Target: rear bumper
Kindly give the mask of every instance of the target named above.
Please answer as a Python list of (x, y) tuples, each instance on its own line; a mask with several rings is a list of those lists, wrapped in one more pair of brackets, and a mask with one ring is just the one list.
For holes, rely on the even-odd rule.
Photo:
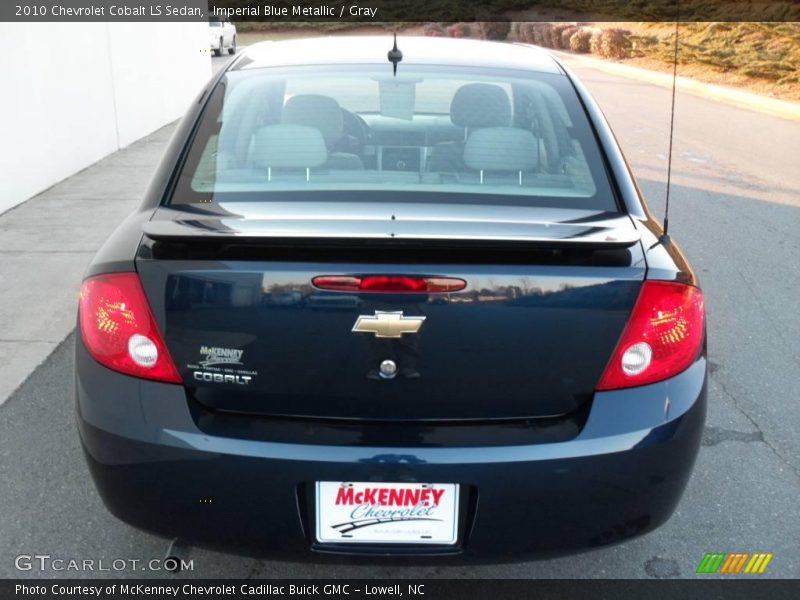
[[(568, 553), (616, 542), (650, 531), (667, 520), (680, 499), (697, 454), (706, 412), (706, 360), (701, 357), (691, 368), (668, 381), (631, 390), (597, 393), (581, 434), (568, 442), (480, 447), (383, 447), (375, 444), (342, 446), (248, 440), (208, 435), (196, 426), (181, 387), (136, 380), (108, 371), (87, 357), (79, 339), (77, 343), (77, 403), (79, 430), (94, 481), (109, 511), (128, 523), (156, 533), (242, 553), (308, 559), (328, 551), (367, 554), (445, 554), (458, 561), (498, 561)], [(411, 548), (320, 547), (313, 542), (313, 481), (455, 482), (462, 485), (461, 527), (458, 546)]]

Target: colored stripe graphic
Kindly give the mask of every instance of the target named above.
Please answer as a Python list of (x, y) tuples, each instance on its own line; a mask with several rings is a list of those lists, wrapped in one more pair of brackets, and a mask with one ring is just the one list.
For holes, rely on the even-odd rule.
[(749, 556), (749, 553), (729, 553), (719, 572), (722, 573), (739, 573)]
[(706, 553), (703, 559), (697, 569), (696, 573), (716, 573), (726, 556), (726, 553)]
[(752, 555), (751, 559), (744, 571), (746, 573), (760, 574), (764, 572), (767, 566), (773, 557), (773, 553), (757, 553)]
[(716, 573), (725, 574), (762, 574), (773, 557), (773, 553), (755, 553), (737, 552), (735, 553), (706, 553), (697, 568), (696, 573), (712, 574)]

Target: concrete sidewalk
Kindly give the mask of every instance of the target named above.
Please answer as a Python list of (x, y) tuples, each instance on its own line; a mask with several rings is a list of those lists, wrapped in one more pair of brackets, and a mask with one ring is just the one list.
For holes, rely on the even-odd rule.
[(173, 130), (173, 123), (111, 155), (0, 216), (0, 370), (0, 406), (74, 328), (80, 283), (86, 267), (94, 254), (109, 234), (140, 201)]

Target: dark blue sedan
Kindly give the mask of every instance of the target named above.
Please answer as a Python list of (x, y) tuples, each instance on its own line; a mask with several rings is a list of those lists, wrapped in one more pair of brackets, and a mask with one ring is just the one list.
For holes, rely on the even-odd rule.
[(400, 38), (395, 52), (388, 37), (339, 38), (261, 43), (246, 49), (204, 89), (181, 123), (139, 209), (122, 223), (93, 260), (82, 287), (76, 355), (77, 412), (80, 434), (93, 478), (108, 509), (122, 520), (157, 534), (256, 555), (277, 554), (305, 559), (328, 554), (446, 556), (456, 561), (492, 561), (571, 552), (609, 544), (651, 531), (671, 517), (691, 473), (705, 419), (707, 362), (703, 296), (688, 261), (649, 212), (607, 123), (584, 87), (556, 59), (530, 46), (461, 40)]

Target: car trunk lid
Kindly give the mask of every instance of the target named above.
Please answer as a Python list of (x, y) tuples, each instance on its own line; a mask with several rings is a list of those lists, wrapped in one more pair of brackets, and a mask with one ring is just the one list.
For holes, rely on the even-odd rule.
[[(628, 217), (527, 209), (428, 207), (391, 211), (382, 206), (359, 206), (360, 211), (294, 205), (289, 207), (230, 207), (194, 213), (160, 208), (146, 228), (136, 265), (170, 351), (192, 399), (212, 409), (275, 416), (383, 420), (443, 420), (539, 418), (572, 413), (589, 400), (632, 309), (645, 272), (638, 236)], [(466, 281), (463, 291), (429, 293), (324, 290), (311, 284), (315, 276), (446, 278)], [(392, 378), (381, 377), (381, 364), (390, 360), (397, 366)]]

